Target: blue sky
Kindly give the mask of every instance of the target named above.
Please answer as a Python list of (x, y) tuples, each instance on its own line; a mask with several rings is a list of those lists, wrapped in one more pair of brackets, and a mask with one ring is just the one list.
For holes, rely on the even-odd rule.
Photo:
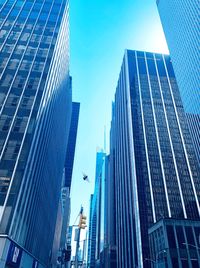
[[(73, 81), (73, 100), (81, 103), (77, 141), (71, 192), (71, 219), (70, 223), (73, 224), (82, 204), (88, 217), (90, 212), (88, 212), (90, 195), (94, 189), (95, 164), (97, 147), (103, 147), (104, 141), (104, 126), (106, 126), (107, 138), (107, 145), (108, 141), (111, 116), (111, 104), (113, 100), (124, 52), (125, 49), (142, 50), (155, 52), (168, 53), (167, 47), (158, 14), (156, 4), (156, 0), (117, 0), (113, 1), (99, 0), (70, 0), (70, 68)], [(89, 176), (90, 184), (82, 180), (82, 172), (86, 173)]]

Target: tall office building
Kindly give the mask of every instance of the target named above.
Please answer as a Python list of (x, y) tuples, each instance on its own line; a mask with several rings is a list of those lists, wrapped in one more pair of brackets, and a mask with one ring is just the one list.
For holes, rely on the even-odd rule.
[(89, 225), (88, 246), (87, 263), (88, 267), (95, 267), (95, 249), (96, 243), (95, 245), (96, 235), (96, 215), (93, 204), (93, 193), (90, 197), (90, 204), (89, 221)]
[(112, 119), (110, 135), (110, 153), (111, 154), (106, 157), (105, 169), (105, 202), (104, 211), (105, 215), (104, 220), (105, 227), (104, 234), (104, 248), (102, 253), (103, 265), (102, 267), (109, 268), (117, 268), (116, 249), (116, 207), (115, 178), (115, 167), (114, 169), (115, 161), (115, 140), (114, 123), (115, 125), (114, 112), (115, 114), (114, 103), (112, 106)]
[(91, 197), (90, 202), (90, 211), (89, 226), (88, 247), (88, 257), (87, 261), (88, 267), (92, 268), (96, 267), (96, 261), (100, 259), (101, 239), (101, 204), (102, 206), (101, 197), (102, 177), (103, 173), (102, 173), (105, 162), (105, 152), (101, 151), (96, 153), (96, 163), (95, 182), (95, 186), (94, 193)]
[(116, 207), (116, 239), (118, 267), (149, 267), (158, 260), (150, 260), (148, 229), (159, 220), (164, 218), (200, 220), (200, 207), (199, 203), (200, 193), (200, 186), (199, 182), (200, 172), (186, 121), (185, 115), (170, 58), (166, 55), (126, 50), (116, 90), (112, 121), (111, 138), (113, 160)]
[(39, 267), (49, 267), (52, 253), (52, 245), (58, 207), (62, 177), (72, 110), (71, 93), (71, 80), (69, 76), (69, 42), (68, 19), (68, 0), (8, 0), (0, 2), (0, 223), (0, 240), (2, 247), (0, 259), (0, 265), (15, 265), (15, 267), (36, 267), (39, 263)]
[(200, 76), (199, 72), (200, 60), (199, 39), (200, 35), (199, 2), (198, 0), (157, 0), (157, 4), (159, 13), (166, 38), (170, 53), (174, 70), (182, 99), (184, 108), (187, 115), (189, 127), (193, 139), (200, 166)]
[(115, 194), (114, 177), (112, 171), (114, 170), (112, 167), (113, 161), (112, 157), (113, 155), (113, 151), (110, 155), (106, 156), (103, 168), (101, 185), (99, 195), (101, 201), (100, 212), (98, 215), (100, 219), (98, 229), (100, 230), (99, 241), (99, 246), (100, 244), (98, 256), (96, 263), (100, 266), (96, 267), (113, 268), (117, 268), (116, 257), (116, 221), (115, 198)]

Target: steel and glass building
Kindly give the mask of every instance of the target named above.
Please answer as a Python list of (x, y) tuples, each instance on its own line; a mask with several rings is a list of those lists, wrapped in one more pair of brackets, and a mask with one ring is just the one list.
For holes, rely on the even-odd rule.
[[(115, 192), (114, 177), (112, 163), (113, 165), (113, 159), (109, 155), (105, 157), (105, 162), (104, 162), (101, 191), (101, 212), (99, 216), (101, 220), (99, 228), (100, 228), (100, 252), (98, 257), (98, 261), (99, 267), (110, 268), (117, 268), (116, 257), (116, 221), (115, 198)], [(112, 150), (112, 145), (110, 149)], [(113, 152), (111, 154), (113, 157)]]
[(89, 227), (88, 244), (88, 249), (87, 262), (87, 266), (90, 267), (95, 267), (95, 258), (96, 238), (96, 216), (95, 209), (93, 203), (93, 193), (90, 197), (90, 208)]
[(96, 155), (96, 163), (95, 182), (95, 186), (94, 193), (91, 197), (90, 202), (90, 210), (89, 225), (88, 246), (88, 254), (87, 263), (88, 267), (92, 268), (96, 267), (96, 262), (99, 262), (100, 256), (100, 251), (102, 247), (102, 241), (101, 224), (103, 224), (101, 220), (102, 206), (104, 202), (102, 198), (102, 180), (104, 173), (105, 162), (105, 158), (106, 154), (102, 151), (98, 151)]
[[(71, 117), (72, 103), (71, 98), (71, 80), (69, 76), (69, 55), (68, 0), (6, 0), (0, 2), (0, 241), (4, 246), (1, 252), (0, 261), (1, 265), (12, 265), (28, 267), (39, 264), (39, 267), (49, 267), (52, 253), (52, 244), (54, 235), (66, 149)], [(15, 263), (13, 264), (13, 253)]]
[(157, 5), (162, 24), (171, 56), (173, 66), (183, 103), (184, 108), (187, 115), (189, 127), (195, 145), (195, 149), (200, 163), (200, 73), (199, 75), (200, 57), (199, 43), (200, 31), (199, 6), (199, 0), (157, 0)]
[(140, 267), (150, 267), (146, 259), (150, 259), (148, 229), (160, 219), (164, 218), (200, 220), (200, 186), (199, 182), (200, 172), (188, 127), (179, 91), (169, 55), (165, 55), (146, 52), (126, 50), (117, 86), (112, 119), (111, 140), (114, 165), (113, 164), (116, 206), (116, 229), (117, 263), (119, 268)]

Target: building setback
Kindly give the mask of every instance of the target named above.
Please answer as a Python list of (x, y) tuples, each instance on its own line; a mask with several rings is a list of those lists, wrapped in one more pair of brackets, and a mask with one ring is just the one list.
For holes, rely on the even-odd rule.
[(69, 74), (69, 41), (68, 18), (68, 0), (9, 0), (0, 2), (0, 239), (3, 246), (0, 258), (0, 266), (12, 265), (13, 252), (18, 252), (17, 262), (20, 267), (31, 267), (39, 264), (39, 267), (49, 267), (52, 254), (52, 247), (56, 222), (67, 143), (71, 117), (72, 104), (71, 81)]
[(199, 200), (200, 196), (200, 186), (199, 182), (200, 174), (184, 111), (170, 58), (166, 55), (144, 52), (127, 50), (125, 53), (116, 91), (112, 118), (111, 139), (111, 154), (113, 170), (112, 172), (114, 180), (116, 207), (116, 234), (117, 260), (119, 268), (140, 267), (149, 267), (148, 258), (150, 260), (148, 228), (161, 219), (166, 218), (199, 220), (200, 212)]
[(185, 111), (187, 116), (189, 127), (199, 162), (200, 166), (200, 76), (199, 71), (200, 61), (199, 38), (200, 35), (199, 4), (198, 0), (189, 1), (191, 0), (157, 0), (157, 4), (160, 17), (166, 38), (169, 49), (176, 78), (179, 88)]

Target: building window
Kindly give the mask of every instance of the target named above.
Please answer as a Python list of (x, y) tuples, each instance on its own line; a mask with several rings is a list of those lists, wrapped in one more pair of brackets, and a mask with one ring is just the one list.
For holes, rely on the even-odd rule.
[(0, 131), (8, 131), (11, 123), (12, 117), (7, 115), (2, 115), (0, 118)]
[(6, 146), (4, 153), (3, 159), (6, 160), (16, 160), (20, 149), (20, 143), (21, 145), (20, 141), (14, 140), (10, 140)]
[(23, 33), (20, 39), (21, 41), (26, 42), (27, 42), (30, 35), (30, 33)]
[(6, 102), (6, 107), (10, 107), (8, 108), (12, 107), (16, 107), (18, 103), (19, 98), (20, 97), (16, 95), (11, 93), (8, 97), (8, 98)]
[(9, 171), (8, 173), (8, 170), (0, 170), (0, 205), (3, 205), (5, 198), (9, 185), (10, 181), (10, 177), (8, 175)]
[(2, 52), (7, 53), (11, 53), (13, 48), (13, 45), (9, 44), (5, 44), (2, 50)]
[(15, 51), (14, 50), (15, 54), (19, 55), (23, 53), (26, 47), (23, 45), (17, 45)]
[(171, 248), (176, 248), (176, 243), (175, 239), (173, 226), (168, 225), (166, 226), (167, 232), (167, 234), (169, 246)]
[(11, 59), (8, 64), (8, 68), (12, 70), (16, 70), (19, 64), (19, 60), (17, 59)]
[(5, 98), (5, 94), (0, 92), (0, 109), (2, 106), (3, 102)]
[(23, 133), (24, 133), (28, 120), (28, 117), (17, 117), (15, 120), (14, 124), (13, 129), (14, 132)]
[(12, 31), (9, 36), (8, 39), (8, 41), (12, 41), (12, 42), (17, 40), (20, 34), (20, 32), (18, 32)]
[(31, 109), (33, 103), (34, 97), (35, 96), (23, 96), (21, 103), (21, 108), (30, 109)]
[(6, 36), (8, 32), (9, 31), (3, 30), (1, 30), (0, 33), (0, 39), (4, 39), (5, 41)]
[(44, 64), (44, 62), (35, 62), (33, 66), (33, 71), (42, 72)]
[(14, 81), (13, 88), (23, 88), (24, 85), (26, 80), (25, 78), (19, 75), (17, 75)]
[(29, 70), (31, 66), (31, 62), (27, 60), (23, 60), (20, 67), (20, 70)]
[(8, 74), (6, 74), (2, 79), (2, 81), (1, 86), (4, 87), (9, 87), (11, 84), (13, 77), (12, 75)]
[(29, 78), (28, 82), (27, 83), (27, 88), (31, 90), (34, 90), (34, 92), (37, 88), (39, 82), (39, 78), (37, 77), (33, 78)]

